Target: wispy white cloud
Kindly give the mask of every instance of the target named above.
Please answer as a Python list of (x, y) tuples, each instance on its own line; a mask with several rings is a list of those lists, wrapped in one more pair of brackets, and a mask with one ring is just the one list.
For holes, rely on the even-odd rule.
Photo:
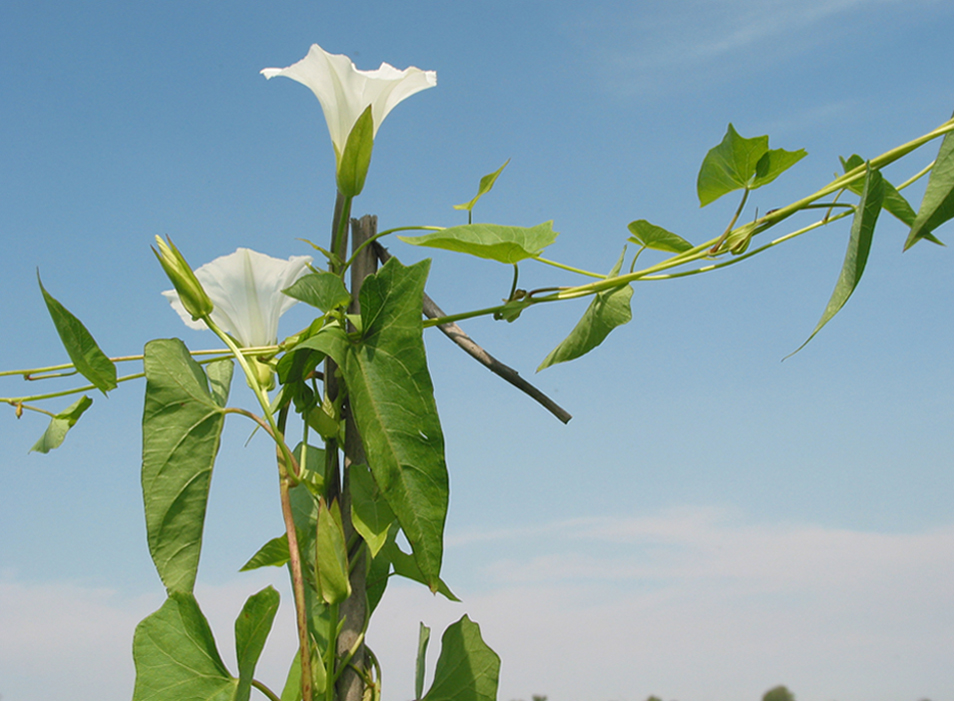
[[(605, 90), (621, 96), (664, 92), (672, 88), (711, 83), (743, 71), (758, 72), (782, 59), (808, 51), (822, 41), (845, 33), (880, 10), (903, 5), (901, 0), (807, 0), (795, 3), (784, 0), (673, 0), (664, 4), (634, 3), (627, 16), (621, 17), (617, 7), (604, 22), (598, 14), (570, 30), (577, 39), (590, 47), (596, 61), (607, 69), (597, 74), (603, 77)], [(913, 0), (903, 3), (906, 11), (941, 5), (937, 0)]]
[[(449, 539), (448, 562), (476, 556), (480, 582), (451, 582), (463, 605), (432, 596), (421, 586), (394, 581), (380, 606), (368, 637), (385, 670), (384, 701), (411, 698), (418, 621), (434, 627), (430, 666), (437, 658), (441, 631), (465, 612), (480, 623), (485, 638), (503, 658), (500, 701), (544, 693), (553, 701), (641, 701), (652, 693), (685, 701), (757, 700), (769, 686), (787, 683), (802, 701), (847, 701), (930, 698), (937, 700), (954, 697), (949, 658), (954, 638), (954, 525), (916, 533), (884, 534), (801, 524), (755, 523), (721, 509), (685, 508), (640, 517), (573, 519), (527, 528), (458, 534)], [(133, 598), (115, 592), (60, 583), (31, 584), (0, 575), (0, 691), (5, 701), (32, 700), (41, 681), (46, 695), (111, 701), (128, 698), (133, 679), (129, 647), (135, 623), (161, 604), (161, 595)], [(217, 636), (223, 657), (234, 668), (231, 633), (233, 621), (246, 597), (270, 581), (283, 582), (283, 573), (265, 572), (214, 587), (200, 587), (197, 594)], [(279, 687), (295, 646), (290, 601), (283, 583), (283, 606), (260, 668), (263, 679)]]

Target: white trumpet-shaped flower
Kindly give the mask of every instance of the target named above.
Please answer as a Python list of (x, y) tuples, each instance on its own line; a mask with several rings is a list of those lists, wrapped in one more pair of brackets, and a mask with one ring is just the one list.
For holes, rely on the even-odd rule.
[(337, 155), (342, 155), (349, 135), (357, 120), (370, 104), (374, 136), (385, 117), (395, 106), (408, 97), (437, 84), (436, 71), (424, 71), (415, 67), (399, 70), (386, 63), (371, 71), (358, 70), (348, 56), (329, 54), (315, 43), (304, 59), (283, 69), (267, 68), (260, 71), (265, 77), (284, 76), (296, 80), (312, 90), (320, 102)]
[[(216, 259), (195, 270), (195, 275), (214, 305), (210, 319), (219, 327), (230, 334), (242, 347), (255, 347), (276, 344), (279, 319), (297, 301), (281, 292), (306, 273), (312, 260), (311, 256), (294, 256), (285, 261), (243, 247), (233, 253)], [(196, 329), (207, 328), (202, 321), (195, 321), (182, 304), (176, 290), (162, 292), (188, 327)]]

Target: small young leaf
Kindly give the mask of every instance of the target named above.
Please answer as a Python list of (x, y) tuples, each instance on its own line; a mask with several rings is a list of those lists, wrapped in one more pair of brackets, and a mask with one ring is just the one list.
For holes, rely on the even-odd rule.
[(351, 595), (351, 585), (349, 579), (349, 570), (347, 550), (339, 506), (337, 501), (333, 501), (329, 508), (322, 499), (319, 509), (316, 540), (317, 576), (322, 599), (329, 604), (341, 603)]
[(369, 167), (373, 148), (373, 139), (374, 131), (371, 105), (370, 104), (356, 121), (347, 139), (346, 144), (338, 162), (337, 179), (338, 188), (343, 195), (353, 197), (359, 195), (363, 188)]
[(46, 291), (37, 272), (38, 282), (45, 302), (59, 336), (75, 369), (98, 389), (105, 394), (117, 386), (117, 375), (115, 366), (102, 351), (84, 325), (61, 304)]
[(300, 278), (291, 286), (283, 291), (284, 294), (317, 308), (326, 313), (336, 308), (347, 306), (351, 301), (351, 296), (339, 276), (326, 271), (306, 275)]
[(187, 699), (206, 701), (233, 701), (240, 681), (230, 675), (218, 652), (208, 623), (191, 593), (172, 591), (162, 607), (137, 625), (133, 641), (133, 657), (137, 671), (132, 701), (183, 701)]
[(415, 699), (419, 701), (422, 698), (424, 686), (425, 672), (426, 652), (430, 635), (430, 628), (426, 626), (421, 621), (419, 631), (419, 640), (416, 660), (415, 679)]
[(63, 442), (67, 433), (77, 422), (81, 416), (92, 404), (92, 400), (85, 395), (63, 411), (53, 417), (43, 435), (31, 449), (31, 452), (39, 452), (45, 454), (59, 447)]
[(434, 680), (423, 701), (496, 701), (500, 664), (500, 657), (481, 639), (479, 627), (465, 615), (456, 623), (449, 626), (442, 637), (440, 655), (436, 666)]
[[(550, 352), (537, 369), (537, 372), (555, 364), (575, 359), (585, 354), (602, 343), (613, 329), (630, 321), (632, 317), (630, 303), (633, 292), (631, 285), (627, 284), (621, 287), (597, 293), (580, 320), (568, 336), (555, 349)], [(619, 272), (625, 256), (626, 248), (608, 276), (615, 277)]]
[(869, 165), (860, 201), (853, 220), (848, 247), (842, 269), (834, 290), (826, 308), (815, 329), (802, 345), (786, 357), (789, 357), (804, 348), (829, 320), (837, 314), (852, 294), (863, 274), (870, 249), (875, 226), (882, 207), (884, 194), (883, 180), (879, 171), (872, 170)]
[(755, 189), (771, 182), (783, 172), (807, 155), (806, 150), (786, 151), (782, 149), (768, 150), (769, 137), (765, 135), (748, 139), (741, 137), (730, 123), (723, 141), (707, 153), (697, 179), (697, 191), (702, 207), (737, 189)]
[(641, 246), (655, 250), (674, 253), (680, 253), (693, 248), (692, 244), (679, 236), (645, 220), (635, 220), (627, 226), (632, 235), (628, 240)]
[(755, 177), (749, 189), (755, 189), (773, 181), (786, 170), (806, 156), (807, 152), (803, 148), (796, 151), (787, 151), (783, 149), (774, 149), (766, 152), (757, 162)]
[(236, 654), (239, 670), (239, 682), (233, 701), (249, 701), (254, 671), (265, 644), (279, 606), (280, 597), (277, 591), (270, 586), (249, 597), (235, 623), (235, 636)]
[(923, 197), (921, 205), (904, 246), (905, 251), (922, 239), (929, 238), (929, 234), (943, 224), (954, 217), (954, 137), (949, 131), (943, 139)]
[(350, 465), (349, 473), (352, 501), (352, 522), (356, 531), (362, 536), (368, 545), (372, 557), (376, 556), (387, 540), (389, 528), (396, 518), (380, 490), (375, 483), (372, 474), (366, 465)]
[(228, 382), (224, 376), (232, 367), (230, 363), (217, 363), (216, 397), (210, 392), (208, 379), (200, 366), (193, 360), (184, 344), (176, 338), (150, 341), (146, 346), (143, 360), (146, 377), (146, 393), (143, 417), (143, 449), (142, 482), (149, 549), (161, 578), (168, 590), (191, 592), (194, 585), (201, 546), (204, 520), (212, 471), (224, 422), (224, 413), (219, 401)]
[(748, 139), (741, 137), (730, 122), (722, 142), (708, 152), (701, 166), (697, 179), (697, 191), (701, 206), (709, 204), (725, 194), (748, 186), (756, 171), (757, 163), (768, 150), (768, 135)]
[(400, 240), (413, 245), (424, 246), (464, 253), (508, 264), (513, 264), (525, 259), (536, 257), (548, 246), (553, 243), (558, 235), (552, 228), (552, 220), (530, 228), (477, 223), (459, 226), (415, 237), (398, 236)]
[(452, 205), (454, 209), (471, 212), (474, 206), (481, 197), (489, 192), (494, 185), (496, 180), (510, 161), (509, 158), (503, 165), (494, 172), (484, 176), (480, 179), (478, 191), (475, 197), (467, 203), (456, 205)]
[(252, 557), (239, 571), (248, 571), (268, 566), (283, 567), (290, 559), (290, 555), (288, 546), (287, 535), (283, 535), (270, 540), (257, 551)]

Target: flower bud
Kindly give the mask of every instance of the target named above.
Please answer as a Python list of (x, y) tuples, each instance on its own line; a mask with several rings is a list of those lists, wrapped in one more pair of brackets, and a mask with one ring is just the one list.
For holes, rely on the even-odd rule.
[(164, 241), (157, 234), (156, 239), (159, 251), (153, 250), (167, 275), (172, 283), (184, 308), (191, 315), (193, 320), (198, 320), (207, 316), (213, 311), (214, 305), (184, 258), (167, 236), (168, 243)]

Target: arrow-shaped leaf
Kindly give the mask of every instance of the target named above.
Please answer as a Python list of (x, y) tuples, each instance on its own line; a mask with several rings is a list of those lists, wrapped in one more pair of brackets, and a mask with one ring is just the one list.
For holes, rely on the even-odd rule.
[(689, 250), (693, 247), (691, 243), (679, 236), (645, 220), (636, 220), (627, 225), (631, 235), (628, 240), (643, 247), (666, 252), (679, 253)]
[(164, 585), (171, 591), (192, 592), (198, 565), (210, 480), (224, 422), (223, 408), (232, 371), (231, 361), (219, 361), (210, 365), (209, 374), (213, 379), (214, 394), (202, 369), (191, 357), (185, 345), (177, 339), (159, 339), (146, 344), (143, 363), (147, 381), (143, 421), (143, 449), (142, 482), (149, 549)]
[(437, 590), (443, 548), (443, 530), (448, 501), (448, 479), (444, 456), (444, 443), (426, 360), (423, 338), (422, 308), (423, 290), (429, 267), (429, 260), (407, 267), (392, 257), (377, 273), (365, 279), (359, 296), (363, 334), (360, 340), (347, 348), (343, 370), (354, 415), (374, 478), (397, 518), (412, 547), (415, 558), (430, 588)]
[(448, 627), (441, 639), (441, 651), (436, 666), (434, 680), (423, 701), (496, 701), (500, 662), (500, 658), (481, 638), (479, 626), (465, 615), (457, 622)]
[(218, 652), (208, 623), (191, 593), (172, 591), (161, 608), (138, 624), (134, 635), (133, 651), (136, 673), (133, 701), (234, 701), (240, 680), (231, 677)]
[(400, 240), (413, 245), (424, 246), (469, 254), (482, 258), (510, 264), (538, 256), (546, 247), (553, 243), (558, 235), (552, 228), (552, 220), (530, 228), (479, 223), (459, 226), (415, 237), (398, 236)]
[(848, 247), (840, 275), (828, 304), (820, 320), (811, 335), (791, 355), (804, 348), (829, 320), (835, 316), (845, 304), (859, 282), (864, 271), (871, 245), (874, 229), (882, 207), (884, 194), (883, 180), (879, 171), (873, 170), (869, 166), (859, 203), (853, 220)]

